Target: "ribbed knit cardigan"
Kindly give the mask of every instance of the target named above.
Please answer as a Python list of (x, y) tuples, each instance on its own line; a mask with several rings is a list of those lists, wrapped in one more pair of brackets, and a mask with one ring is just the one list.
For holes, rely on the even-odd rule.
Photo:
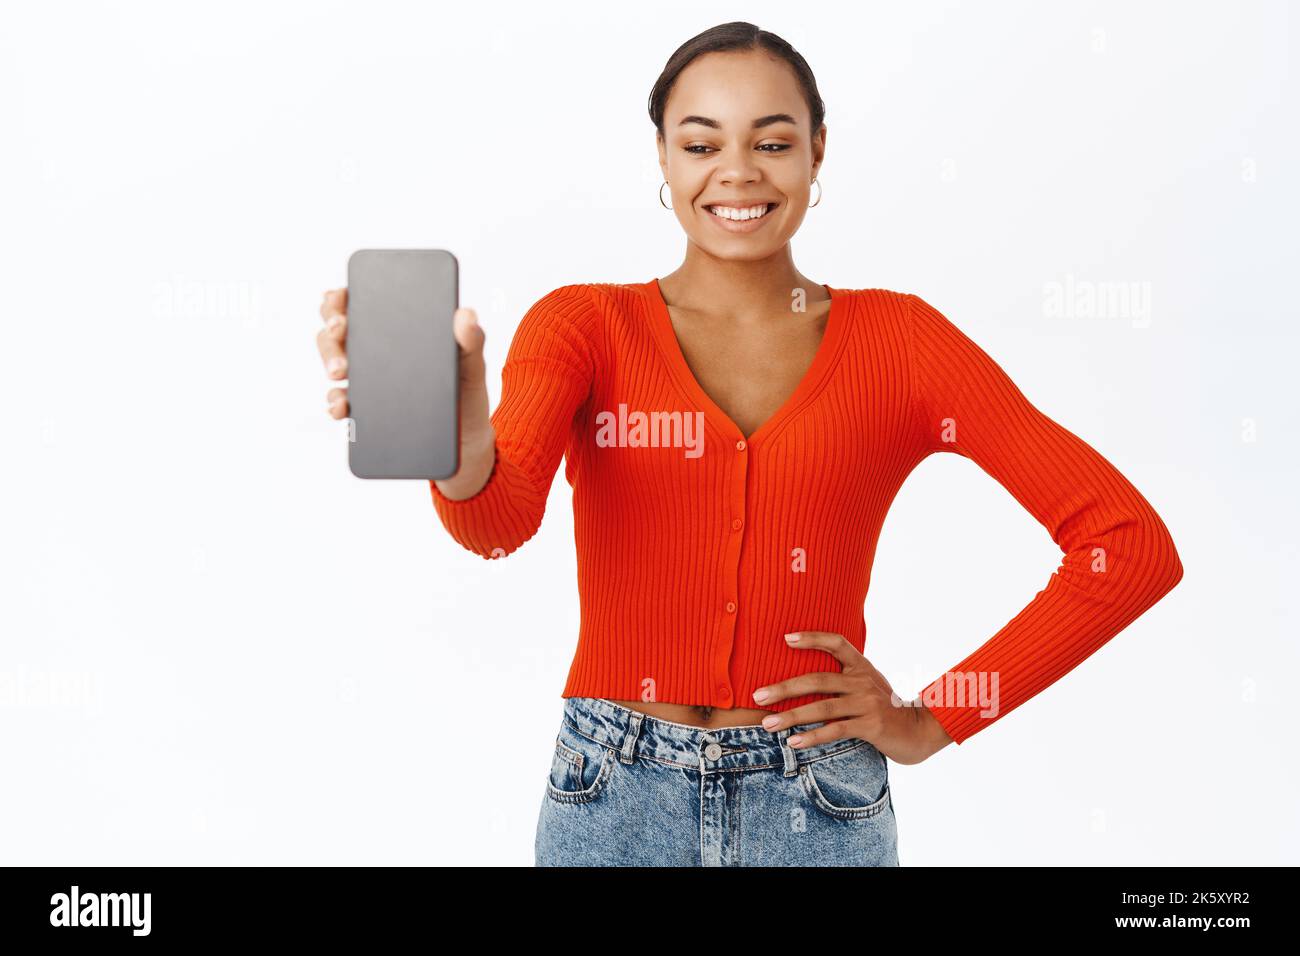
[[(580, 283), (553, 289), (526, 311), (508, 349), (494, 424), (497, 460), (487, 484), (471, 498), (453, 501), (430, 482), (436, 512), (452, 538), (485, 559), (510, 555), (537, 532), (561, 456), (572, 492), (580, 616), (576, 651), (562, 695), (752, 708), (755, 689), (807, 672), (840, 670), (830, 654), (789, 648), (782, 635), (795, 630), (830, 631), (865, 651), (864, 608), (877, 541), (891, 501), (916, 465), (933, 452), (954, 452), (975, 461), (1043, 525), (1065, 555), (1046, 585), (1005, 627), (921, 691), (920, 698), (959, 745), (1062, 677), (1140, 615), (1179, 581), (1183, 571), (1170, 534), (1152, 506), (1101, 454), (1032, 405), (997, 363), (941, 313), (915, 295), (880, 289), (833, 289), (824, 335), (809, 370), (781, 408), (749, 437), (712, 401), (689, 370), (657, 279), (642, 283)], [(832, 695), (810, 693), (765, 708), (782, 711)]]

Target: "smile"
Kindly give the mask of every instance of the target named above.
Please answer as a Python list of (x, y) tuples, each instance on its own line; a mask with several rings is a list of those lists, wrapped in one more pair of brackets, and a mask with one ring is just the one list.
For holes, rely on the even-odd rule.
[(704, 206), (713, 216), (731, 221), (746, 221), (761, 218), (777, 206), (776, 202), (749, 207), (709, 206)]
[(780, 204), (774, 202), (744, 207), (736, 207), (705, 205), (704, 209), (709, 213), (708, 219), (722, 230), (732, 234), (747, 234), (761, 229), (766, 223), (771, 213)]

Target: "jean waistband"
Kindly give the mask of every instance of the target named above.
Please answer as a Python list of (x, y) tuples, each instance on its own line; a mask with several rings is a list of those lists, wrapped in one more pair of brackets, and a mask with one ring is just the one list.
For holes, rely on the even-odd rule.
[(800, 765), (829, 757), (857, 747), (874, 745), (860, 738), (845, 738), (798, 749), (789, 746), (786, 739), (793, 734), (821, 726), (824, 722), (802, 724), (772, 732), (757, 724), (716, 728), (701, 728), (669, 721), (643, 714), (603, 698), (571, 697), (565, 699), (564, 720), (579, 734), (617, 751), (623, 763), (632, 763), (638, 756), (668, 764), (704, 771), (729, 772), (776, 767), (781, 767), (785, 776), (796, 775)]

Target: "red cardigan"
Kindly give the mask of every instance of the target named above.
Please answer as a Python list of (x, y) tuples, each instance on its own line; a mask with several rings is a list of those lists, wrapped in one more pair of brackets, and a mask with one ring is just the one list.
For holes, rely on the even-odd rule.
[[(586, 283), (557, 287), (530, 307), (514, 335), (502, 372), (501, 398), (495, 411), (496, 463), (488, 483), (472, 498), (450, 501), (430, 482), (436, 513), (457, 543), (486, 558), (509, 555), (537, 532), (561, 456), (572, 494), (581, 618), (576, 651), (562, 695), (753, 708), (753, 690), (805, 672), (840, 669), (829, 654), (789, 649), (782, 635), (795, 629), (836, 632), (864, 650), (864, 607), (876, 545), (890, 504), (910, 472), (929, 454), (944, 450), (968, 457), (995, 479), (1046, 528), (1065, 556), (1043, 590), (989, 640), (922, 691), (921, 699), (959, 744), (1069, 672), (1178, 583), (1183, 571), (1169, 532), (1151, 505), (1102, 455), (1033, 406), (992, 359), (943, 315), (915, 295), (880, 289), (828, 289), (832, 299), (823, 339), (805, 376), (783, 406), (748, 438), (702, 390), (683, 357), (657, 279), (640, 284)], [(812, 693), (767, 707), (781, 712), (830, 695)]]

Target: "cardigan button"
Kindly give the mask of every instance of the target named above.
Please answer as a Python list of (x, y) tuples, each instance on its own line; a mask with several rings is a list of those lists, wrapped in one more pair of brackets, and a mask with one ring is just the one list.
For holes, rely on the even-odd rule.
[(736, 442), (736, 447), (738, 451), (743, 451), (746, 447), (746, 443), (743, 439)]
[(743, 525), (743, 520), (740, 518), (734, 518), (731, 523), (732, 529), (737, 531), (741, 529)]
[(736, 603), (728, 601), (726, 605), (726, 609), (728, 613), (734, 613), (736, 609)]

